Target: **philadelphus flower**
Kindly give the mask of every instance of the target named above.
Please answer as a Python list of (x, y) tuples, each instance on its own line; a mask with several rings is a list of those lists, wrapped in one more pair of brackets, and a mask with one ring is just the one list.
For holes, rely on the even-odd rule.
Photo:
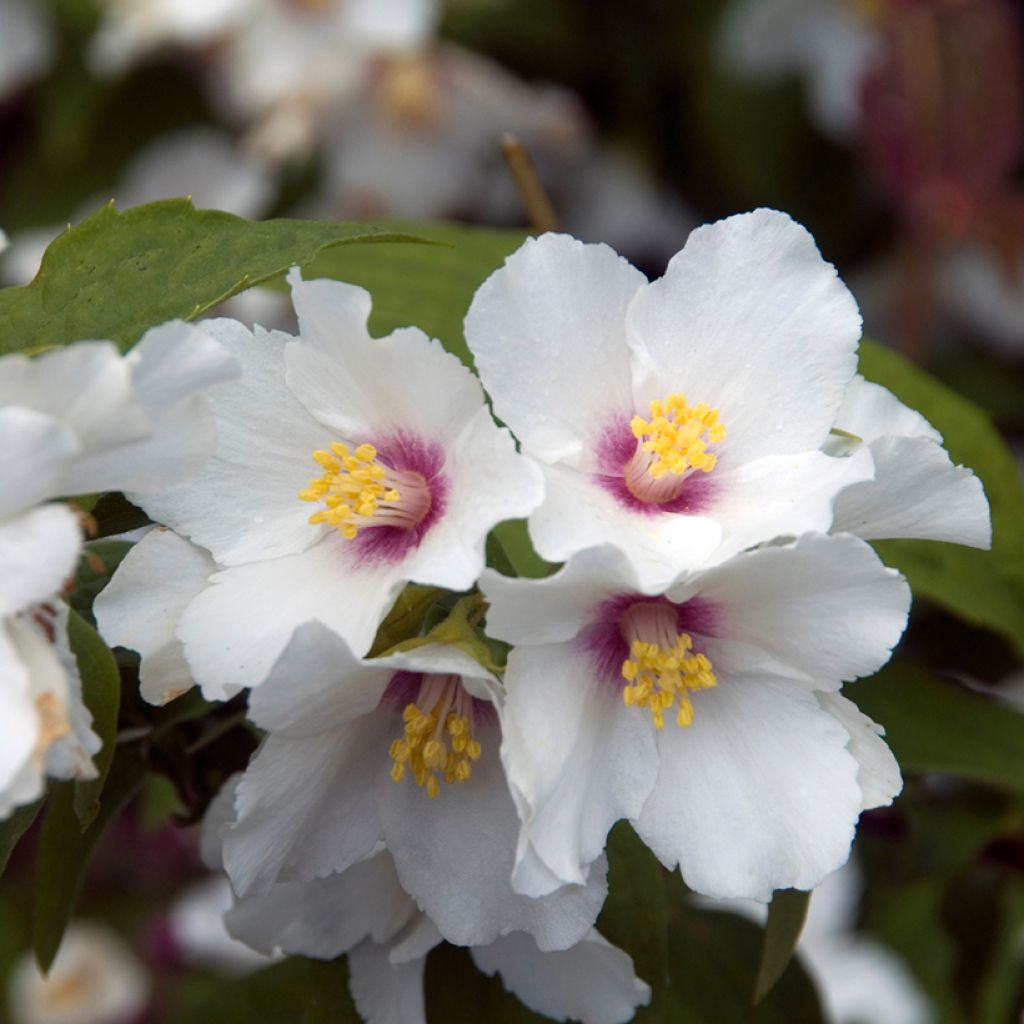
[(8, 1007), (10, 1024), (130, 1024), (144, 1011), (149, 999), (150, 983), (141, 964), (118, 935), (105, 926), (79, 920), (69, 925), (50, 971), (44, 977), (31, 954), (26, 952), (12, 968), (8, 988)]
[[(342, 872), (306, 881), (277, 882), (264, 894), (239, 897), (224, 918), (229, 933), (266, 955), (277, 953), (332, 959), (347, 953), (352, 997), (367, 1024), (426, 1024), (423, 982), (426, 955), (443, 940), (440, 931), (404, 890), (390, 853), (380, 850)], [(506, 987), (531, 1009), (557, 1020), (569, 1018), (589, 1024), (623, 1024), (650, 999), (650, 988), (636, 977), (629, 956), (608, 942), (592, 927), (569, 949), (543, 951), (527, 932), (513, 931), (469, 948), (477, 967), (488, 975), (499, 973)], [(210, 868), (221, 867), (221, 839), (233, 820), (234, 780), (224, 788), (209, 810), (203, 829), (203, 854)]]
[(213, 446), (213, 427), (201, 390), (234, 374), (233, 360), (200, 330), (176, 321), (151, 330), (124, 358), (110, 342), (82, 342), (32, 358), (16, 354), (0, 358), (0, 643), (0, 816), (40, 796), (46, 774), (61, 778), (89, 778), (95, 773), (90, 759), (100, 746), (81, 698), (79, 677), (66, 637), (67, 609), (58, 595), (75, 568), (81, 544), (80, 522), (68, 506), (43, 503), (57, 497), (132, 487), (149, 489), (194, 470)]
[(686, 884), (701, 894), (769, 899), (774, 888), (811, 888), (846, 859), (860, 811), (888, 803), (900, 789), (899, 769), (873, 724), (838, 693), (842, 682), (874, 672), (886, 661), (906, 622), (910, 592), (901, 577), (884, 567), (867, 544), (850, 536), (805, 535), (794, 543), (747, 551), (716, 567), (683, 573), (666, 591), (643, 586), (627, 557), (610, 545), (576, 554), (558, 574), (543, 580), (515, 580), (488, 571), (480, 583), (489, 601), (488, 632), (515, 645), (506, 669), (502, 757), (523, 823), (513, 884), (520, 891), (539, 896), (555, 881), (581, 883), (614, 821), (625, 817), (666, 867), (680, 867)]
[(250, 716), (268, 735), (237, 786), (234, 823), (223, 831), (223, 864), (239, 896), (265, 892), (278, 881), (306, 882), (348, 869), (386, 844), (403, 887), (449, 941), (483, 945), (512, 930), (529, 931), (542, 949), (565, 948), (580, 940), (593, 924), (606, 892), (603, 859), (585, 886), (569, 886), (542, 901), (513, 893), (510, 882), (519, 824), (500, 761), (499, 684), (471, 656), (453, 645), (432, 643), (362, 663), (331, 630), (315, 622), (300, 626), (267, 681), (250, 695)]
[(52, 32), (43, 6), (30, 0), (0, 0), (0, 98), (42, 73), (51, 61), (53, 49)]
[[(316, 619), (339, 635), (360, 655), (369, 649), (379, 624), (407, 580), (459, 590), (471, 588), (484, 564), (484, 539), (496, 522), (525, 515), (540, 502), (542, 483), (536, 466), (516, 452), (509, 432), (494, 426), (477, 381), (460, 362), (413, 327), (376, 340), (367, 331), (371, 297), (361, 288), (330, 281), (303, 282), (295, 271), (290, 279), (301, 337), (257, 329), (255, 335), (234, 320), (208, 320), (203, 327), (235, 354), (244, 369), (242, 379), (210, 396), (218, 433), (216, 453), (198, 474), (157, 494), (133, 497), (149, 514), (208, 551), (217, 565), (206, 586), (187, 603), (174, 632), (193, 676), (209, 697), (216, 698), (262, 682), (299, 624)], [(100, 604), (100, 625), (110, 642), (131, 642), (131, 624), (123, 638), (114, 612)], [(195, 580), (190, 568), (179, 595)]]
[(643, 587), (665, 586), (682, 568), (721, 559), (757, 543), (831, 527), (834, 496), (844, 487), (874, 475), (867, 449), (836, 459), (820, 450), (828, 438), (855, 369), (860, 320), (854, 300), (805, 230), (781, 212), (760, 210), (697, 229), (654, 284), (605, 245), (586, 245), (560, 234), (529, 240), (478, 289), (466, 319), (466, 337), (497, 415), (544, 466), (545, 501), (529, 519), (530, 532), (539, 554), (555, 563), (586, 547), (613, 542), (629, 555)]

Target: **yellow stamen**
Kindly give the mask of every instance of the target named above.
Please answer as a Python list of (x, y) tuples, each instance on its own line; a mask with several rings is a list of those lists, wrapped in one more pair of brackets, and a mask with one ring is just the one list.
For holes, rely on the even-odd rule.
[(721, 441), (725, 436), (725, 426), (718, 421), (719, 412), (704, 403), (689, 407), (683, 394), (671, 394), (663, 401), (655, 399), (650, 404), (650, 421), (645, 420), (640, 416), (634, 417), (630, 424), (632, 432), (639, 442), (638, 451), (649, 453), (646, 470), (656, 481), (668, 472), (679, 477), (692, 469), (708, 473), (716, 466), (717, 456), (707, 451), (707, 446)]
[(649, 708), (656, 729), (664, 728), (664, 713), (678, 704), (676, 720), (680, 728), (692, 724), (694, 712), (689, 693), (712, 688), (718, 683), (710, 661), (705, 654), (693, 652), (693, 637), (676, 629), (674, 611), (665, 604), (644, 603), (633, 606), (624, 616), (621, 625), (623, 635), (630, 640), (630, 656), (622, 665), (621, 674), (627, 685), (622, 689), (623, 700), (627, 707)]
[(403, 710), (404, 736), (391, 741), (389, 752), (392, 762), (391, 777), (397, 783), (404, 779), (409, 768), (417, 785), (426, 789), (429, 798), (435, 798), (440, 792), (439, 776), (447, 783), (465, 782), (472, 776), (472, 762), (479, 760), (482, 752), (481, 744), (473, 738), (472, 699), (464, 690), (457, 676), (425, 676), (417, 700), (430, 708), (426, 712), (418, 702), (408, 703)]

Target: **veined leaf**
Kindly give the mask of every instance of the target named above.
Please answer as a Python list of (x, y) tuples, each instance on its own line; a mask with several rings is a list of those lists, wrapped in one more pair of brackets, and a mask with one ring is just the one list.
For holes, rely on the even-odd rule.
[(86, 338), (114, 340), (126, 349), (149, 327), (174, 318), (195, 319), (228, 298), (295, 265), (305, 265), (329, 247), (368, 242), (421, 242), (413, 236), (358, 223), (275, 220), (255, 223), (221, 211), (196, 210), (189, 199), (161, 200), (120, 212), (111, 203), (60, 236), (48, 247), (38, 274), (28, 286), (0, 291), (0, 352), (32, 350)]

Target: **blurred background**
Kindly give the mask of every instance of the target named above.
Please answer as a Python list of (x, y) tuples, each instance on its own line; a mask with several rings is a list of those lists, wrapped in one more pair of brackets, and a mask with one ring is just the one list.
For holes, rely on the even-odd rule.
[[(859, 300), (867, 334), (901, 352), (988, 412), (1019, 459), (1024, 435), (1024, 6), (1009, 0), (344, 0), (0, 0), (0, 225), (11, 245), (0, 258), (0, 284), (31, 281), (48, 241), (114, 197), (120, 208), (178, 194), (243, 216), (461, 222), (529, 230), (551, 225), (612, 246), (655, 277), (697, 224), (762, 205), (782, 209), (807, 226)], [(815, 901), (802, 955), (832, 1021), (851, 1022), (1009, 1022), (1024, 1019), (1024, 768), (1014, 790), (913, 771), (896, 807), (865, 815), (853, 865)], [(0, 886), (0, 977), (6, 977), (3, 1020), (109, 1024), (189, 1020), (230, 979), (265, 963), (227, 938), (218, 919), (228, 895), (201, 870), (194, 825), (212, 789), (249, 755), (256, 742), (230, 706), (164, 751), (166, 767), (108, 833), (89, 874), (79, 910), (85, 919), (45, 986), (20, 959), (27, 945), (33, 844), (23, 842)], [(984, 691), (995, 705), (1024, 707), (1024, 677), (1010, 642), (918, 600), (903, 652), (955, 685)], [(525, 202), (501, 149), (508, 132), (526, 149), (549, 205)], [(273, 291), (252, 291), (236, 298), (233, 314), (269, 325), (287, 322), (287, 304)]]

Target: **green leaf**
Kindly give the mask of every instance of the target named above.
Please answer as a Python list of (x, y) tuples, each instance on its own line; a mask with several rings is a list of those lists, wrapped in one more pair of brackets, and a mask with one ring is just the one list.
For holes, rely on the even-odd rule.
[(668, 925), (669, 903), (661, 865), (626, 822), (619, 822), (609, 834), (607, 846), (609, 892), (597, 924), (602, 936), (631, 955), (636, 973), (652, 987), (652, 998), (649, 1006), (640, 1008), (634, 1018), (636, 1024), (666, 1020), (665, 992), (668, 982)]
[(131, 503), (121, 493), (108, 493), (99, 498), (92, 511), (93, 517), (96, 523), (97, 537), (102, 538), (131, 531), (147, 525), (151, 522), (147, 514)]
[(762, 945), (762, 930), (752, 923), (733, 914), (719, 911), (688, 908), (674, 914), (669, 929), (669, 958), (671, 977), (671, 1007), (665, 1018), (667, 1024), (746, 1024), (751, 1021), (760, 1024), (825, 1024), (813, 984), (797, 958), (792, 958), (771, 992), (755, 1006), (751, 1006), (750, 995), (754, 991)]
[(885, 727), (887, 741), (904, 769), (938, 772), (999, 786), (1024, 794), (1024, 715), (983, 695), (969, 692), (959, 685), (938, 679), (924, 668), (897, 658), (877, 675), (846, 688), (863, 711)]
[(776, 891), (769, 906), (760, 963), (756, 980), (753, 1001), (758, 1004), (772, 989), (784, 972), (793, 956), (806, 919), (811, 893), (789, 889)]
[(308, 960), (308, 976), (305, 994), (303, 1024), (361, 1024), (362, 1019), (354, 1006), (349, 990), (349, 974), (347, 960), (343, 957), (332, 961)]
[(375, 657), (404, 641), (419, 635), (428, 613), (431, 609), (446, 593), (443, 589), (415, 584), (409, 584), (403, 590), (379, 628), (369, 655)]
[(303, 271), (304, 277), (328, 277), (362, 286), (370, 292), (374, 302), (369, 326), (375, 335), (384, 335), (397, 327), (416, 325), (468, 365), (473, 361), (463, 336), (463, 320), (476, 289), (527, 237), (523, 231), (484, 229), (437, 222), (417, 225), (398, 223), (391, 225), (396, 231), (413, 231), (446, 246), (430, 248), (387, 243), (357, 250), (337, 248), (325, 252)]
[(195, 319), (226, 299), (297, 264), (305, 265), (328, 247), (364, 242), (411, 242), (419, 239), (358, 223), (275, 220), (254, 223), (220, 211), (196, 210), (188, 198), (153, 202), (120, 213), (111, 202), (76, 227), (67, 229), (47, 250), (37, 277), (27, 286), (0, 291), (0, 353), (35, 349), (85, 338), (112, 339), (127, 349), (148, 327), (174, 318)]
[[(207, 989), (197, 998), (182, 1001), (172, 1019), (188, 1024), (304, 1024), (303, 1006), (310, 966), (304, 957), (290, 957), (262, 969), (218, 984), (211, 989)], [(346, 1018), (339, 1018), (339, 1024), (343, 1024)]]
[(71, 649), (75, 657), (82, 683), (82, 697), (92, 716), (92, 728), (101, 741), (102, 746), (92, 760), (98, 772), (97, 779), (75, 782), (73, 804), (83, 831), (90, 825), (99, 810), (99, 801), (113, 758), (120, 703), (120, 676), (114, 656), (95, 630), (76, 611), (70, 609), (68, 623), (68, 636)]
[(49, 969), (60, 945), (66, 926), (73, 913), (84, 873), (100, 839), (116, 814), (138, 790), (144, 777), (144, 765), (136, 747), (121, 747), (110, 770), (101, 807), (88, 828), (82, 831), (74, 806), (74, 784), (62, 783), (55, 786), (43, 824), (37, 856), (33, 898), (33, 945), (37, 961), (44, 972)]
[(36, 818), (43, 804), (43, 798), (33, 803), (16, 808), (11, 815), (0, 823), (0, 877), (5, 870), (11, 855), (19, 840), (32, 824)]
[(536, 578), (542, 578), (550, 575), (559, 567), (548, 562), (536, 553), (529, 536), (526, 520), (505, 520), (495, 526), (488, 538), (488, 543), (494, 545), (498, 551), (496, 568), (503, 572), (502, 564), (510, 567), (513, 572), (505, 574)]
[(903, 402), (919, 411), (941, 432), (953, 462), (971, 467), (982, 481), (992, 509), (993, 546), (990, 552), (937, 542), (914, 540), (883, 541), (875, 544), (884, 560), (905, 573), (915, 594), (949, 610), (970, 623), (990, 629), (1007, 638), (1024, 655), (1024, 497), (1015, 458), (984, 411), (896, 353), (868, 340), (861, 345), (861, 370), (867, 378), (888, 387)]
[(504, 988), (499, 975), (489, 977), (477, 970), (467, 949), (444, 943), (431, 951), (427, 959), (424, 981), (427, 1021), (448, 1024), (541, 1024), (549, 1019), (529, 1010)]

